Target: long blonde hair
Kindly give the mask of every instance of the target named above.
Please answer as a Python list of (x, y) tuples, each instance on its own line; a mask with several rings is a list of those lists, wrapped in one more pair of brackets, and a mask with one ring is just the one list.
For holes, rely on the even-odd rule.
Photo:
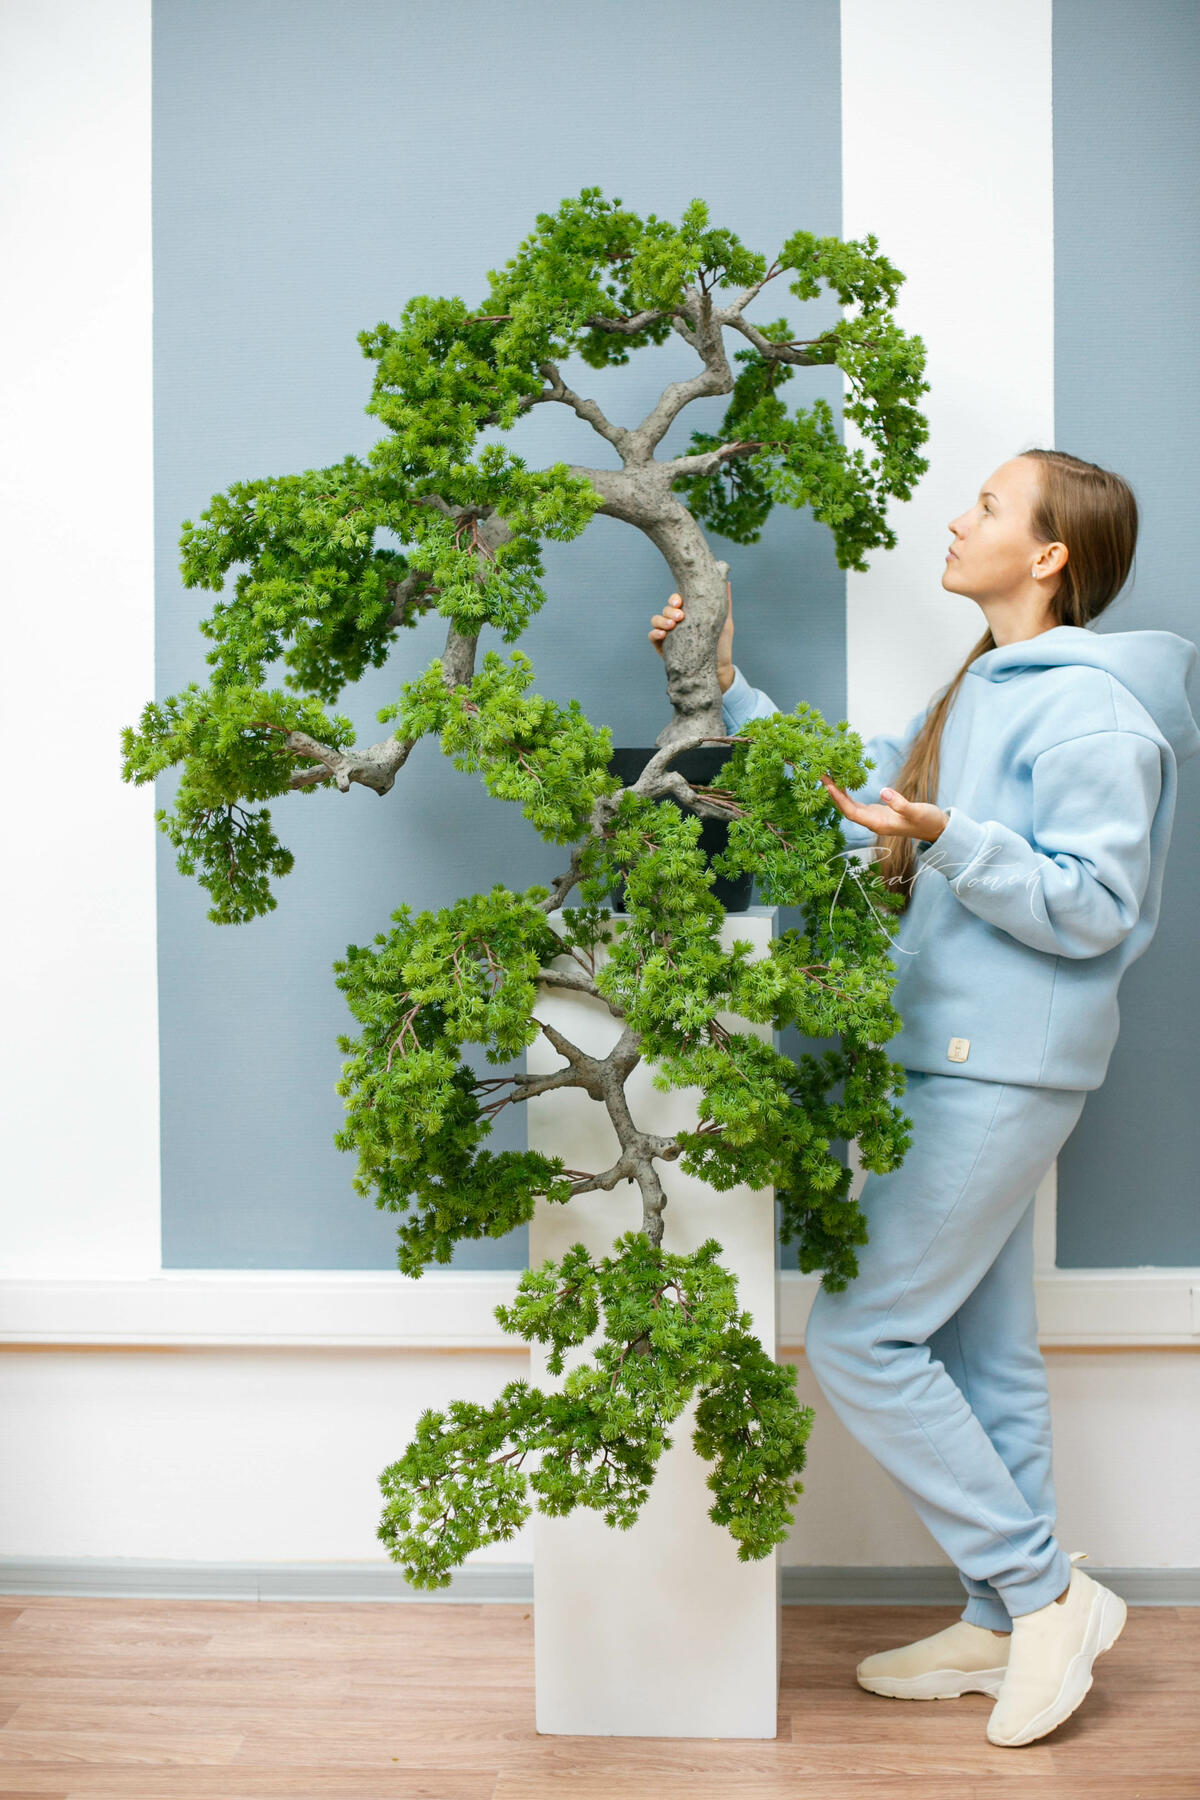
[[(1121, 476), (1059, 450), (1029, 449), (1021, 454), (1040, 461), (1039, 492), (1031, 511), (1031, 531), (1039, 543), (1065, 543), (1069, 554), (1049, 606), (1055, 625), (1083, 626), (1103, 612), (1122, 589), (1132, 566), (1138, 532), (1138, 507), (1130, 486)], [(972, 648), (951, 682), (936, 698), (892, 786), (908, 798), (936, 805), (942, 730), (963, 679), (973, 661), (996, 646), (990, 627)], [(887, 886), (908, 900), (916, 871), (916, 839), (901, 835), (875, 835), (878, 853), (873, 866)]]

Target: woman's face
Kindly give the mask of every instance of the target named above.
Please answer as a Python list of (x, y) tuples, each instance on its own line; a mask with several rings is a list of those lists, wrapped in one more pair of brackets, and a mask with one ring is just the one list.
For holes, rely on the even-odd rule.
[(1065, 544), (1042, 544), (1032, 534), (1030, 526), (1032, 508), (1038, 496), (1038, 466), (1035, 458), (1017, 457), (1002, 464), (985, 481), (973, 506), (949, 524), (953, 542), (946, 558), (942, 586), (982, 603), (1013, 601), (1023, 605), (1047, 603), (1058, 585), (1057, 572), (1068, 559)]

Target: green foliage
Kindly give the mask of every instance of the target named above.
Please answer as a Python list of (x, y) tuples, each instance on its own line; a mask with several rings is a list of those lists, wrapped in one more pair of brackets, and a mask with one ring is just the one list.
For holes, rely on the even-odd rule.
[[(756, 542), (774, 505), (805, 506), (831, 530), (840, 567), (864, 569), (869, 550), (896, 544), (885, 509), (924, 473), (923, 346), (893, 319), (901, 276), (869, 235), (859, 244), (796, 230), (769, 264), (692, 200), (679, 223), (634, 213), (593, 186), (545, 213), (472, 310), (461, 297), (418, 295), (357, 340), (375, 370), (367, 408), (384, 434), (367, 455), (295, 474), (233, 482), (180, 535), (183, 585), (231, 593), (200, 622), (212, 678), (144, 708), (138, 728), (122, 731), (123, 779), (140, 784), (181, 767), (173, 808), (155, 813), (178, 852), (177, 866), (210, 891), (214, 923), (243, 923), (277, 906), (270, 884), (293, 867), (263, 805), (356, 740), (349, 718), (325, 712), (434, 607), (468, 639), (490, 627), (512, 645), (545, 602), (541, 542), (577, 538), (605, 501), (587, 473), (564, 463), (537, 470), (483, 433), (510, 430), (549, 395), (547, 363), (575, 355), (594, 370), (625, 364), (636, 349), (704, 335), (721, 294), (786, 276), (801, 303), (832, 293), (847, 316), (807, 341), (779, 316), (733, 358), (737, 371), (719, 432), (692, 434), (692, 454), (739, 445), (713, 474), (676, 479), (675, 499), (732, 542)], [(864, 780), (861, 740), (807, 706), (747, 725), (707, 796), (730, 817), (729, 849), (708, 867), (696, 815), (624, 790), (608, 772), (611, 732), (533, 692), (530, 659), (487, 651), (471, 680), (451, 689), (437, 657), (377, 716), (406, 741), (437, 734), (444, 754), (522, 812), (547, 843), (570, 846), (582, 904), (548, 924), (546, 888), (488, 890), (418, 916), (402, 904), (370, 947), (351, 945), (333, 969), (360, 1030), (339, 1038), (345, 1118), (336, 1146), (358, 1154), (354, 1188), (398, 1216), (398, 1266), (416, 1278), (464, 1239), (503, 1235), (532, 1216), (537, 1199), (567, 1202), (575, 1180), (559, 1158), (482, 1148), (512, 1075), (479, 1079), (461, 1053), (478, 1044), (495, 1066), (518, 1059), (538, 1034), (539, 971), (566, 957), (620, 1010), (661, 1090), (699, 1088), (698, 1128), (676, 1136), (680, 1167), (719, 1188), (773, 1186), (782, 1204), (782, 1237), (831, 1290), (853, 1278), (865, 1224), (832, 1143), (856, 1138), (864, 1167), (882, 1173), (902, 1161), (911, 1122), (889, 1101), (905, 1074), (884, 1052), (900, 1021), (890, 1005), (897, 898), (848, 856), (821, 773), (852, 789)], [(714, 1239), (690, 1257), (669, 1256), (632, 1231), (598, 1264), (577, 1244), (562, 1261), (522, 1275), (516, 1303), (497, 1312), (506, 1329), (549, 1346), (553, 1374), (600, 1329), (602, 1343), (553, 1394), (513, 1381), (495, 1404), (423, 1413), (414, 1442), (381, 1479), (388, 1504), (379, 1534), (416, 1586), (441, 1586), (470, 1551), (513, 1534), (536, 1502), (551, 1514), (591, 1505), (622, 1530), (635, 1521), (675, 1418), (699, 1394), (694, 1446), (711, 1463), (712, 1519), (731, 1531), (743, 1559), (765, 1556), (786, 1534), (811, 1415), (751, 1331)], [(799, 909), (802, 921), (757, 961), (745, 939), (725, 949), (714, 875), (754, 870), (765, 899)], [(789, 411), (782, 395), (800, 366), (771, 352), (803, 345), (807, 365), (842, 369), (853, 391), (844, 410), (875, 454), (846, 450), (826, 400)], [(836, 1047), (788, 1060), (758, 1031), (790, 1025)], [(621, 882), (629, 917), (615, 923), (602, 901)]]
[[(734, 543), (758, 542), (775, 500), (765, 479), (764, 460), (768, 466), (777, 459), (768, 454), (732, 458), (709, 476), (686, 476), (674, 482), (674, 490), (682, 496), (693, 514)], [(727, 443), (757, 438), (768, 426), (786, 418), (786, 410), (774, 396), (775, 389), (793, 378), (795, 365), (765, 357), (756, 347), (735, 352), (732, 361), (740, 366), (719, 433), (693, 432), (688, 448), (689, 455), (712, 451)], [(763, 336), (773, 342), (787, 343), (792, 332), (786, 317), (758, 326)], [(828, 360), (814, 352), (817, 361)]]
[[(928, 460), (916, 454), (929, 428), (916, 403), (929, 386), (923, 379), (925, 349), (922, 338), (905, 334), (891, 316), (903, 275), (879, 250), (873, 233), (860, 243), (798, 231), (788, 239), (776, 261), (797, 273), (789, 288), (802, 301), (818, 298), (823, 279), (844, 306), (857, 305), (859, 311), (805, 345), (808, 361), (817, 366), (835, 364), (848, 376), (851, 392), (842, 412), (880, 452), (868, 462), (861, 448), (849, 451), (839, 440), (833, 411), (823, 397), (789, 415), (776, 390), (794, 368), (755, 349), (736, 353), (741, 369), (718, 433), (693, 433), (688, 452), (694, 455), (734, 441), (758, 444), (748, 459), (738, 455), (708, 477), (683, 476), (674, 485), (696, 517), (736, 543), (757, 542), (773, 503), (811, 507), (814, 518), (831, 527), (839, 567), (867, 570), (866, 552), (878, 546), (893, 548), (897, 540), (885, 517), (888, 497), (910, 498), (914, 481), (928, 469)], [(780, 344), (792, 341), (788, 321), (783, 317), (758, 328), (764, 338)]]
[(354, 1188), (365, 1195), (376, 1189), (376, 1207), (414, 1215), (399, 1226), (399, 1264), (405, 1273), (419, 1278), (427, 1261), (449, 1262), (456, 1239), (501, 1236), (532, 1216), (537, 1194), (565, 1202), (572, 1188), (560, 1161), (532, 1153), (475, 1151), (492, 1124), (480, 1111), (476, 1076), (457, 1054), (465, 1043), (484, 1044), (488, 1062), (499, 1064), (517, 1058), (539, 1033), (532, 1011), (538, 990), (537, 971), (561, 946), (538, 903), (549, 891), (537, 886), (517, 895), (497, 884), (491, 891), (415, 917), (405, 904), (391, 914), (395, 929), (375, 936), (376, 949), (351, 944), (334, 966), (338, 983), (363, 1031), (356, 1037), (339, 1036), (339, 1049), (351, 1053), (337, 1085), (346, 1102), (346, 1125), (334, 1136), (337, 1147), (359, 1153)]
[[(446, 503), (485, 513), (492, 508), (512, 527), (513, 537), (491, 550), (477, 537), (471, 516), (451, 518), (438, 508), (413, 502), (404, 532), (413, 545), (412, 561), (428, 579), (439, 609), (465, 635), (475, 635), (488, 624), (511, 643), (545, 602), (539, 537), (567, 540), (581, 533), (601, 501), (589, 483), (571, 475), (561, 462), (543, 471), (528, 471), (521, 459), (496, 444), (482, 447), (476, 464), (456, 463), (432, 483)], [(395, 459), (395, 445), (384, 443), (372, 450), (372, 460), (385, 470)]]
[[(197, 525), (185, 518), (180, 539), (183, 585), (221, 591), (229, 569), (240, 562), (249, 566), (235, 581), (235, 599), (217, 603), (199, 629), (217, 645), (205, 658), (214, 668), (213, 686), (261, 683), (266, 665), (281, 657), (290, 671), (285, 683), (331, 704), (345, 685), (386, 661), (392, 647), (394, 590), (409, 568), (404, 556), (374, 544), (376, 530), (404, 528), (410, 517), (401, 492), (350, 455), (339, 465), (291, 476), (234, 483), (226, 494), (215, 495)], [(414, 602), (400, 622), (415, 626), (423, 607)]]
[(708, 1516), (737, 1540), (739, 1561), (758, 1560), (789, 1535), (794, 1504), (804, 1490), (797, 1477), (806, 1465), (806, 1443), (815, 1414), (811, 1407), (799, 1405), (795, 1390), (796, 1366), (776, 1363), (749, 1330), (730, 1328), (722, 1336), (722, 1368), (698, 1402), (692, 1442), (699, 1456), (715, 1465), (705, 1484), (718, 1496)]
[[(206, 659), (215, 668), (214, 685), (260, 683), (266, 665), (280, 657), (289, 670), (285, 683), (331, 703), (345, 685), (388, 660), (397, 628), (414, 626), (433, 604), (468, 636), (491, 624), (511, 643), (544, 602), (540, 538), (570, 539), (585, 528), (600, 500), (594, 489), (558, 464), (535, 472), (500, 445), (483, 446), (476, 463), (453, 462), (442, 448), (419, 480), (405, 479), (405, 443), (399, 438), (374, 447), (369, 468), (349, 455), (340, 466), (286, 477), (235, 484), (203, 510), (201, 526), (183, 521), (181, 570), (185, 585), (222, 590), (227, 571), (238, 561), (250, 565), (235, 581), (235, 599), (218, 603), (199, 629), (217, 643)], [(480, 551), (474, 517), (456, 519), (428, 501), (433, 492), (450, 505), (498, 511), (514, 534), (494, 550)], [(375, 544), (375, 533), (386, 528), (412, 546), (411, 558)], [(397, 612), (399, 583), (419, 572), (417, 590)]]
[[(737, 1311), (737, 1279), (719, 1264), (721, 1243), (709, 1238), (690, 1256), (654, 1249), (641, 1232), (627, 1232), (614, 1242), (615, 1256), (594, 1261), (582, 1243), (520, 1277), (515, 1304), (495, 1308), (503, 1329), (551, 1346), (546, 1367), (560, 1375), (567, 1350), (582, 1347), (602, 1322), (602, 1339), (591, 1357), (571, 1368), (560, 1391), (545, 1392), (520, 1379), (508, 1383), (492, 1407), (452, 1401), (447, 1413), (425, 1410), (409, 1448), (379, 1477), (386, 1504), (377, 1534), (414, 1588), (436, 1589), (450, 1584), (452, 1569), (474, 1550), (512, 1537), (531, 1513), (530, 1489), (543, 1513), (560, 1517), (583, 1505), (599, 1512), (610, 1526), (626, 1531), (636, 1523), (662, 1453), (673, 1445), (668, 1429), (698, 1393), (693, 1447), (715, 1466), (706, 1483), (717, 1497), (708, 1514), (737, 1540), (740, 1561), (760, 1560), (786, 1539), (813, 1415), (795, 1396), (795, 1368), (774, 1363), (751, 1332), (751, 1314)], [(536, 1456), (539, 1463), (526, 1474), (522, 1464)]]
[[(765, 258), (747, 251), (732, 232), (707, 229), (708, 209), (702, 200), (691, 201), (678, 228), (651, 213), (645, 222), (623, 209), (621, 200), (605, 201), (599, 188), (584, 188), (577, 199), (564, 199), (555, 215), (538, 214), (537, 229), (500, 272), (489, 272), (490, 289), (483, 313), (511, 315), (495, 339), (497, 358), (535, 369), (540, 361), (578, 353), (588, 365), (596, 368), (627, 363), (632, 349), (663, 342), (671, 335), (670, 314), (682, 304), (689, 283), (712, 276), (718, 286), (746, 285), (765, 274)], [(653, 313), (639, 331), (617, 333), (589, 322), (598, 319), (622, 320)]]
[(140, 786), (179, 762), (184, 765), (172, 812), (160, 807), (154, 816), (179, 852), (177, 866), (182, 874), (196, 874), (215, 901), (206, 917), (218, 924), (243, 923), (276, 907), (268, 878), (289, 873), (295, 859), (271, 831), (269, 809), (249, 811), (238, 802), (286, 793), (296, 760), (286, 743), (287, 734), (298, 730), (339, 749), (355, 742), (351, 722), (340, 714), (331, 720), (316, 703), (276, 689), (266, 692), (245, 684), (201, 688), (193, 681), (178, 695), (144, 706), (138, 733), (127, 727), (122, 731), (122, 778)]
[(440, 733), (443, 750), (461, 771), (482, 772), (486, 786), (496, 798), (520, 803), (524, 815), (548, 842), (571, 843), (585, 831), (596, 799), (620, 790), (620, 781), (607, 772), (612, 752), (611, 730), (593, 728), (574, 699), (565, 710), (543, 696), (525, 694), (533, 677), (533, 664), (521, 651), (515, 651), (509, 667), (495, 652), (487, 652), (469, 687), (447, 688), (441, 659), (435, 659), (419, 680), (404, 684), (404, 701), (378, 712), (380, 722), (399, 717), (402, 735), (415, 739), (427, 733)]
[(405, 303), (398, 328), (383, 322), (357, 336), (364, 355), (378, 364), (368, 411), (388, 428), (387, 463), (401, 481), (413, 481), (425, 492), (431, 476), (461, 480), (480, 430), (494, 411), (503, 428), (511, 428), (521, 411), (521, 402), (539, 391), (543, 384), (534, 360), (507, 356), (498, 345), (495, 325), (472, 314), (462, 300), (416, 296)]
[[(884, 1173), (904, 1160), (908, 1120), (886, 1097), (904, 1089), (904, 1072), (880, 1048), (902, 1025), (891, 1001), (895, 970), (890, 953), (900, 901), (869, 867), (861, 869), (847, 857), (838, 813), (818, 775), (827, 769), (839, 785), (856, 789), (866, 778), (861, 741), (844, 720), (833, 727), (803, 702), (793, 713), (747, 723), (721, 772), (720, 785), (696, 790), (730, 805), (729, 849), (707, 866), (698, 846), (700, 820), (670, 805), (624, 792), (607, 830), (588, 841), (581, 858), (581, 895), (593, 903), (624, 878), (626, 914), (595, 977), (597, 989), (620, 1005), (655, 1068), (656, 1088), (700, 1087), (699, 1128), (678, 1134), (681, 1168), (718, 1188), (774, 1186), (781, 1203), (780, 1239), (797, 1243), (801, 1268), (822, 1268), (824, 1286), (837, 1292), (858, 1272), (853, 1245), (867, 1241), (861, 1210), (848, 1196), (852, 1175), (830, 1148), (835, 1139), (859, 1139), (863, 1166)], [(716, 873), (733, 874), (753, 868), (768, 902), (801, 909), (804, 925), (771, 941), (768, 957), (752, 961), (753, 944), (735, 938), (729, 952), (720, 943), (723, 910), (710, 891)], [(721, 1013), (842, 1043), (799, 1079), (795, 1062), (754, 1033), (731, 1030)], [(846, 1090), (839, 1101), (830, 1092), (841, 1082)]]
[[(693, 434), (693, 452), (734, 440), (756, 446), (706, 477), (683, 477), (674, 486), (699, 518), (735, 542), (756, 542), (773, 505), (809, 506), (832, 530), (840, 566), (862, 569), (867, 549), (896, 542), (882, 512), (888, 495), (907, 498), (927, 463), (915, 453), (928, 432), (914, 402), (922, 391), (923, 344), (899, 330), (891, 314), (903, 278), (870, 234), (859, 244), (796, 230), (771, 263), (710, 220), (706, 203), (694, 198), (677, 225), (652, 213), (644, 219), (592, 186), (545, 214), (502, 269), (489, 271), (487, 296), (474, 312), (460, 297), (414, 296), (399, 317), (357, 335), (363, 355), (377, 365), (367, 410), (386, 431), (367, 455), (297, 474), (235, 482), (181, 531), (183, 585), (221, 592), (236, 565), (233, 597), (217, 601), (199, 629), (213, 642), (211, 694), (263, 689), (271, 664), (282, 663), (284, 685), (327, 705), (391, 653), (396, 634), (434, 606), (466, 636), (491, 626), (512, 644), (545, 602), (540, 542), (576, 538), (603, 502), (589, 481), (562, 463), (536, 471), (504, 446), (479, 441), (486, 428), (511, 430), (545, 391), (542, 364), (574, 353), (596, 369), (627, 362), (633, 350), (668, 339), (674, 319), (692, 330), (695, 302), (788, 273), (797, 300), (817, 299), (825, 286), (853, 313), (806, 346), (810, 363), (842, 367), (855, 390), (844, 410), (879, 452), (870, 462), (843, 447), (826, 400), (789, 415), (779, 392), (796, 367), (744, 347), (720, 434)], [(244, 921), (275, 906), (269, 880), (292, 867), (264, 812), (236, 810), (255, 790), (230, 792), (217, 809), (201, 800), (203, 747), (189, 761), (172, 838), (216, 899), (217, 922)], [(573, 809), (560, 798), (536, 799), (496, 766), (506, 702), (496, 693), (493, 722), (483, 717), (460, 766), (481, 768), (492, 792), (511, 791), (550, 841), (567, 842)], [(577, 713), (559, 715), (561, 730), (587, 761), (600, 739)], [(758, 327), (767, 343), (791, 344), (791, 325), (783, 316)], [(480, 525), (495, 514), (512, 534), (490, 546)], [(286, 761), (276, 745), (266, 758), (281, 776)], [(223, 775), (256, 759), (223, 757)], [(378, 543), (381, 531), (398, 539), (403, 551)], [(427, 697), (436, 663), (417, 687)]]

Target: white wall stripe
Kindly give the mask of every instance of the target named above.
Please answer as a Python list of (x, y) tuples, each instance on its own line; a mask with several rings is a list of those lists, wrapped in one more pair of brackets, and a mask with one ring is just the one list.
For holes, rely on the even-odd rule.
[[(875, 552), (868, 572), (847, 571), (847, 717), (863, 737), (902, 725), (951, 677), (987, 622), (975, 603), (941, 588), (949, 521), (969, 506), (991, 469), (1027, 447), (1054, 445), (1054, 264), (1052, 94), (1052, 0), (1014, 0), (999, 32), (992, 9), (955, 0), (910, 0), (901, 8), (882, 0), (842, 0), (843, 237), (860, 239), (873, 232), (881, 250), (906, 276), (897, 304), (897, 322), (925, 343), (928, 393), (920, 399), (931, 433), (921, 452), (931, 464), (910, 502), (894, 504), (889, 517), (899, 541), (893, 550)], [(1042, 1269), (1055, 1263), (1055, 1173), (1052, 1169), (1037, 1195), (1036, 1258)], [(847, 419), (846, 444), (871, 448)]]
[[(931, 432), (922, 452), (931, 465), (909, 503), (893, 503), (890, 518), (900, 540), (894, 549), (874, 551), (869, 572), (847, 572), (847, 717), (864, 736), (905, 723), (953, 673), (986, 624), (977, 604), (940, 587), (951, 520), (971, 502), (993, 467), (1027, 447), (1053, 444), (1053, 193), (1051, 0), (1011, 0), (999, 30), (994, 9), (957, 0), (842, 0), (843, 236), (877, 235), (880, 250), (906, 275), (897, 303), (897, 322), (925, 341), (927, 393), (920, 398)], [(847, 445), (865, 443), (848, 420)]]
[(0, 356), (4, 358), (5, 423), (0, 445), (0, 501), (7, 595), (2, 695), (7, 757), (4, 885), (3, 1182), (0, 1217), (6, 1275), (141, 1275), (160, 1268), (154, 795), (120, 780), (120, 734), (154, 692), (152, 350), (151, 345), (150, 0), (9, 0), (0, 11), (0, 149), (5, 169), (0, 258), (9, 275), (0, 293)]

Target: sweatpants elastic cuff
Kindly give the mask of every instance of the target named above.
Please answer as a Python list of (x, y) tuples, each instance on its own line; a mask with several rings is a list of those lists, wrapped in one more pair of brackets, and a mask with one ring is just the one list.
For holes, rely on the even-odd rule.
[(989, 1630), (1006, 1631), (1011, 1627), (1010, 1617), (1001, 1601), (973, 1597), (968, 1600), (965, 1610), (961, 1616), (964, 1621)]
[(1067, 1589), (1071, 1578), (1072, 1566), (1069, 1556), (1061, 1549), (1049, 1571), (1039, 1578), (1004, 1585), (995, 1584), (1011, 1617), (1015, 1618), (1040, 1609), (1054, 1601)]

